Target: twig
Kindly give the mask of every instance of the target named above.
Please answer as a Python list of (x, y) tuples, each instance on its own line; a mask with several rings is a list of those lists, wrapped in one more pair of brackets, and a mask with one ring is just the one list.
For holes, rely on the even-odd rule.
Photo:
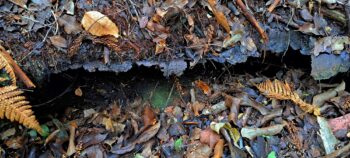
[(341, 12), (334, 10), (332, 10), (322, 7), (320, 10), (322, 14), (341, 23), (344, 25), (348, 25), (347, 24), (346, 16)]
[[(330, 154), (327, 155), (321, 158), (334, 158), (338, 157), (344, 153), (345, 153), (349, 154), (350, 148), (350, 143), (347, 144), (347, 145), (335, 151)], [(346, 158), (346, 155), (345, 156)]]
[(6, 59), (12, 67), (14, 71), (14, 72), (19, 79), (24, 83), (27, 88), (35, 88), (36, 86), (34, 84), (29, 78), (17, 64), (7, 52), (3, 51), (2, 54)]
[(275, 14), (271, 14), (274, 18), (275, 19), (284, 23), (287, 24), (287, 25), (297, 29), (301, 28), (300, 27), (300, 26), (291, 20), (288, 20), (283, 18), (279, 15)]
[(274, 1), (269, 7), (267, 10), (270, 14), (276, 7), (280, 2), (280, 0), (274, 0)]
[(51, 10), (51, 12), (54, 18), (55, 22), (54, 22), (56, 25), (56, 29), (54, 33), (55, 36), (58, 32), (59, 26), (58, 25), (58, 21), (56, 16), (54, 12)]
[(166, 101), (165, 105), (166, 107), (171, 97), (174, 87), (175, 83), (172, 85), (172, 87), (169, 93), (168, 97)]
[(265, 45), (269, 40), (268, 35), (266, 33), (260, 26), (256, 19), (255, 18), (248, 10), (244, 3), (243, 4), (242, 0), (236, 0), (236, 4), (239, 6), (242, 11), (242, 12), (244, 15), (252, 25), (256, 28), (258, 32), (261, 36), (264, 41)]
[(347, 33), (349, 36), (350, 32), (350, 1), (348, 1), (347, 4), (344, 5), (344, 9), (346, 14), (345, 14), (347, 22)]

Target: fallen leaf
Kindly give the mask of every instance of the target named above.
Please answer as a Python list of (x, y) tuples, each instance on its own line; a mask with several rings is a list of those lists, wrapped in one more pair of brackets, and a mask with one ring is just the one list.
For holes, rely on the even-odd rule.
[(1, 133), (1, 140), (4, 140), (10, 137), (11, 136), (12, 136), (16, 133), (16, 129), (15, 128), (12, 128), (8, 129), (5, 131)]
[(24, 142), (24, 138), (20, 136), (16, 137), (15, 137), (8, 140), (6, 140), (4, 144), (6, 144), (7, 147), (13, 149), (18, 149), (23, 148)]
[(237, 128), (232, 128), (230, 124), (228, 123), (221, 123), (211, 122), (210, 127), (213, 130), (217, 133), (220, 134), (220, 129), (222, 128), (227, 129), (228, 132), (230, 136), (233, 140), (234, 141), (234, 145), (238, 146), (238, 142), (241, 137), (239, 132)]
[(342, 81), (338, 86), (333, 89), (330, 89), (325, 92), (318, 94), (313, 97), (313, 101), (312, 104), (319, 107), (323, 105), (324, 103), (330, 99), (335, 97), (338, 94), (344, 91), (346, 85), (344, 81)]
[(113, 132), (114, 132), (113, 122), (111, 118), (107, 117), (109, 118), (104, 117), (102, 120), (102, 124), (105, 126), (106, 130)]
[(112, 35), (113, 36), (117, 38), (119, 37), (119, 30), (115, 23), (111, 21), (108, 17), (101, 13), (97, 11), (90, 11), (85, 13), (81, 23), (84, 29), (93, 35), (98, 36)]
[(87, 109), (83, 111), (84, 117), (85, 118), (91, 116), (97, 112), (93, 109), (91, 108), (89, 109)]
[(82, 143), (83, 148), (85, 148), (89, 146), (98, 144), (102, 142), (107, 138), (108, 134), (109, 133), (104, 134), (96, 133), (93, 133), (85, 135), (80, 139), (82, 140), (77, 140)]
[(277, 156), (276, 157), (276, 152), (275, 151), (271, 151), (268, 155), (268, 158), (276, 158)]
[(118, 147), (118, 145), (114, 145), (111, 150), (112, 153), (120, 155), (127, 153), (131, 151), (135, 148), (135, 144), (134, 143), (130, 143), (125, 146), (123, 147)]
[(331, 153), (335, 150), (335, 146), (338, 144), (339, 140), (334, 136), (330, 126), (325, 118), (317, 116), (317, 121), (320, 127), (320, 131), (319, 129), (320, 134), (319, 134), (322, 140), (323, 144), (326, 154), (330, 154)]
[(213, 158), (221, 158), (223, 155), (224, 144), (224, 140), (223, 139), (219, 139), (219, 140), (216, 144), (214, 149), (214, 153)]
[(197, 100), (196, 102), (192, 104), (192, 109), (194, 113), (195, 116), (199, 116), (199, 114), (200, 116), (199, 111), (202, 111), (204, 107), (204, 104), (203, 103), (199, 103)]
[(67, 48), (68, 44), (66, 40), (66, 39), (59, 35), (55, 35), (57, 36), (53, 36), (49, 37), (49, 38), (51, 42), (54, 46), (63, 48)]
[(103, 147), (99, 145), (95, 145), (91, 146), (87, 148), (80, 152), (82, 153), (78, 154), (82, 156), (80, 157), (89, 157), (93, 158), (104, 157), (105, 153), (105, 149), (101, 148)]
[(79, 86), (76, 90), (75, 88), (74, 94), (75, 92), (75, 95), (80, 97), (84, 94), (83, 93), (80, 87)]
[(222, 12), (216, 8), (216, 4), (217, 6), (216, 1), (217, 0), (208, 0), (208, 2), (216, 19), (220, 25), (224, 28), (227, 33), (230, 33), (231, 29), (226, 17), (223, 12)]
[(182, 138), (177, 139), (174, 143), (174, 147), (177, 152), (180, 152), (183, 146), (183, 142)]
[(336, 118), (329, 119), (328, 122), (328, 123), (332, 130), (334, 132), (345, 129), (345, 130), (349, 129), (350, 121), (350, 113)]
[(137, 144), (143, 143), (149, 140), (155, 136), (158, 132), (160, 128), (161, 124), (159, 120), (158, 123), (149, 128), (140, 135), (135, 142)]
[(64, 27), (64, 31), (68, 34), (76, 34), (80, 32), (81, 32), (82, 29), (80, 24), (79, 24), (74, 16), (66, 15), (64, 15), (58, 18), (58, 24), (62, 27)]
[(153, 110), (150, 105), (146, 105), (143, 112), (143, 119), (144, 125), (145, 127), (149, 126), (153, 126), (157, 121), (155, 112)]
[(157, 54), (161, 54), (163, 51), (164, 53), (164, 51), (166, 47), (166, 39), (161, 39), (157, 42), (156, 43), (156, 47), (155, 52), (156, 56)]
[(26, 8), (27, 8), (27, 4), (26, 6), (28, 0), (8, 0), (11, 2), (21, 7)]
[(155, 141), (153, 140), (149, 141), (147, 143), (143, 144), (143, 151), (141, 152), (141, 156), (144, 158), (148, 158), (152, 157), (152, 149), (153, 149), (152, 147), (155, 143)]
[(196, 80), (198, 81), (195, 81), (196, 86), (203, 91), (204, 94), (209, 95), (211, 94), (211, 89), (208, 85), (208, 84), (200, 80)]
[(195, 142), (195, 145), (188, 147), (186, 156), (184, 157), (191, 158), (209, 158), (212, 153), (212, 147), (211, 149), (208, 145), (199, 143), (198, 141), (196, 144)]
[(311, 23), (306, 22), (306, 23), (299, 27), (298, 31), (300, 31), (306, 34), (311, 34), (311, 33), (315, 35), (320, 35), (316, 28), (315, 29), (315, 25)]
[(256, 137), (264, 135), (269, 136), (274, 135), (280, 133), (283, 128), (286, 125), (284, 124), (276, 124), (278, 125), (274, 125), (262, 128), (247, 127), (243, 127), (241, 131), (242, 137), (244, 137), (250, 139), (254, 139)]
[(220, 136), (211, 129), (209, 128), (206, 129), (201, 131), (200, 138), (200, 142), (203, 143), (208, 144), (211, 148), (215, 148), (214, 147), (219, 140), (220, 138)]

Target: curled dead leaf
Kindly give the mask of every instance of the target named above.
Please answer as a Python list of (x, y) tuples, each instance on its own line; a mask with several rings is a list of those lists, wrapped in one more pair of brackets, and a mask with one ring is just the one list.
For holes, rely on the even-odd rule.
[(223, 12), (222, 12), (216, 8), (216, 0), (208, 0), (208, 2), (216, 19), (220, 25), (224, 28), (227, 33), (230, 33), (231, 29), (227, 19)]
[(209, 128), (206, 129), (201, 131), (200, 136), (200, 142), (206, 144), (208, 144), (211, 148), (215, 148), (214, 147), (219, 140), (220, 140), (220, 136), (211, 129)]
[(51, 42), (54, 46), (63, 48), (67, 48), (68, 44), (67, 40), (61, 36), (59, 35), (55, 35), (57, 36), (53, 36), (49, 38)]
[(80, 87), (79, 86), (76, 90), (75, 88), (74, 94), (75, 92), (75, 95), (80, 97), (84, 94), (83, 93)]
[(158, 132), (160, 128), (161, 124), (159, 121), (158, 123), (157, 123), (149, 128), (141, 134), (138, 138), (134, 143), (138, 144), (146, 142), (155, 136)]
[(85, 13), (81, 23), (84, 29), (93, 35), (98, 36), (112, 35), (113, 36), (117, 38), (119, 37), (119, 30), (115, 23), (110, 20), (107, 16), (97, 11), (90, 11)]
[(223, 155), (224, 144), (224, 140), (223, 139), (219, 139), (219, 140), (216, 145), (215, 145), (213, 158), (221, 158)]
[(155, 124), (157, 122), (156, 115), (152, 108), (148, 105), (144, 108), (143, 115), (143, 119), (145, 128), (147, 126), (151, 126)]
[(200, 115), (199, 112), (203, 110), (204, 106), (204, 104), (197, 101), (196, 102), (192, 104), (192, 109), (194, 113), (195, 116), (199, 116)]
[(207, 94), (205, 95), (210, 95), (211, 91), (211, 89), (208, 85), (208, 84), (200, 80), (196, 80), (198, 81), (195, 81), (196, 86), (203, 91), (203, 93)]

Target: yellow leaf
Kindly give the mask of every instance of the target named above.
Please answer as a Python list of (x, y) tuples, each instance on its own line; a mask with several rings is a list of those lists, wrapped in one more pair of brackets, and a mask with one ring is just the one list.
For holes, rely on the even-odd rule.
[(97, 11), (90, 11), (85, 13), (81, 23), (84, 29), (93, 35), (97, 36), (101, 36), (110, 35), (115, 36), (117, 39), (119, 36), (119, 30), (115, 23), (110, 20), (107, 16)]

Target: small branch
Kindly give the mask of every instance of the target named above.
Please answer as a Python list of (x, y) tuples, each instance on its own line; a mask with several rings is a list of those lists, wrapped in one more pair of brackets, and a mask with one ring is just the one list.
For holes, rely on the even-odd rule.
[[(334, 158), (338, 157), (343, 154), (346, 153), (348, 154), (350, 150), (350, 143), (347, 144), (347, 145), (335, 151), (330, 154), (327, 155), (321, 158)], [(345, 155), (344, 155), (345, 157), (347, 156)]]
[(280, 0), (274, 0), (274, 1), (269, 7), (267, 10), (269, 13), (273, 13), (272, 12), (280, 2)]
[(17, 64), (7, 52), (3, 51), (2, 54), (6, 59), (12, 67), (14, 71), (14, 72), (19, 79), (24, 83), (27, 88), (35, 88), (36, 86), (34, 84), (29, 78)]
[(260, 26), (258, 22), (255, 18), (248, 10), (244, 3), (243, 4), (242, 0), (236, 0), (236, 4), (239, 6), (242, 11), (242, 12), (244, 15), (252, 25), (256, 28), (258, 32), (261, 36), (264, 41), (265, 45), (269, 40), (268, 35), (266, 33)]
[(347, 22), (347, 34), (350, 35), (350, 1), (348, 1), (347, 4), (344, 5), (345, 14)]
[(343, 15), (345, 14), (336, 10), (331, 10), (323, 7), (319, 10), (321, 10), (321, 12), (323, 15), (335, 20), (341, 23), (346, 26), (347, 24), (347, 20), (345, 15)]

